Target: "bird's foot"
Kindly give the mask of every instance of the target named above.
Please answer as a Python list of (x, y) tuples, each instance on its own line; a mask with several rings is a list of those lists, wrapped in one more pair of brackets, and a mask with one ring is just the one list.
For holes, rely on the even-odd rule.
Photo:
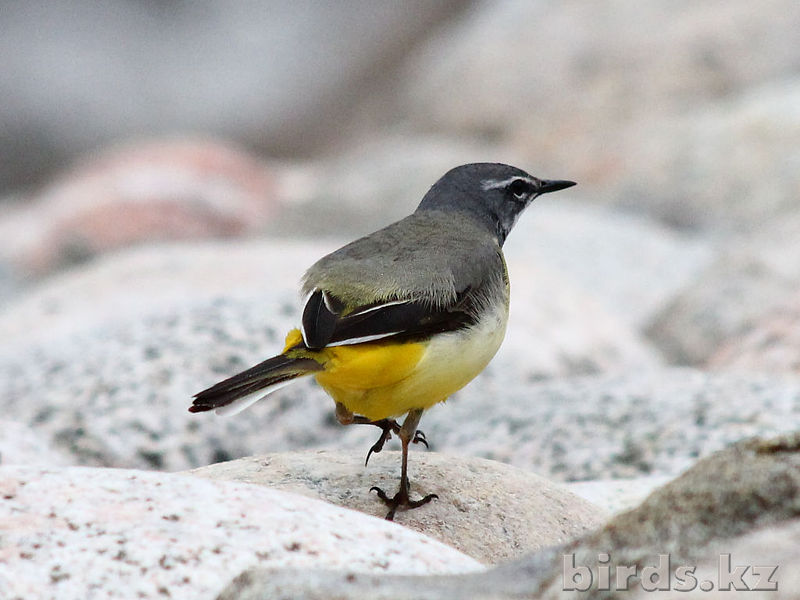
[(375, 491), (377, 495), (390, 509), (385, 518), (391, 521), (394, 519), (395, 514), (398, 509), (408, 510), (416, 508), (426, 504), (434, 499), (438, 499), (438, 495), (433, 493), (429, 494), (418, 500), (410, 500), (408, 486), (401, 485), (399, 490), (393, 497), (389, 497), (382, 489), (376, 486), (371, 487), (369, 491)]

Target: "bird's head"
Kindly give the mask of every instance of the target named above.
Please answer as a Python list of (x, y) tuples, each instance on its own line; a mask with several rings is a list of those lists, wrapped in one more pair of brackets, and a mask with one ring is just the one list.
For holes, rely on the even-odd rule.
[(417, 211), (433, 210), (466, 212), (489, 227), (497, 236), (501, 246), (523, 210), (539, 195), (560, 190), (573, 186), (575, 182), (563, 180), (546, 180), (537, 178), (516, 167), (498, 163), (472, 163), (456, 167), (450, 170), (434, 184), (418, 206)]

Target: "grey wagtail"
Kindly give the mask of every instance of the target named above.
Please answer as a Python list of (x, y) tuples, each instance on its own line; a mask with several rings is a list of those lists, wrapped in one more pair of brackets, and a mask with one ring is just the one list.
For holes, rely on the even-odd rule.
[[(411, 501), (407, 468), (409, 442), (428, 444), (417, 426), (424, 411), (462, 388), (487, 366), (504, 339), (509, 307), (509, 282), (502, 247), (518, 216), (537, 196), (576, 185), (571, 181), (538, 179), (513, 166), (493, 163), (474, 163), (453, 168), (431, 187), (413, 214), (378, 231), (350, 243), (317, 261), (305, 274), (302, 287), (306, 297), (300, 328), (289, 331), (282, 353), (196, 394), (190, 411), (238, 412), (298, 378), (311, 374), (336, 403), (335, 414), (340, 424), (371, 424), (383, 430), (367, 456), (380, 451), (393, 432), (403, 444), (399, 491), (391, 498), (381, 488), (371, 487), (390, 510), (385, 518), (392, 520), (398, 507), (407, 510), (428, 503), (436, 494)], [(394, 419), (406, 415), (401, 425)]]

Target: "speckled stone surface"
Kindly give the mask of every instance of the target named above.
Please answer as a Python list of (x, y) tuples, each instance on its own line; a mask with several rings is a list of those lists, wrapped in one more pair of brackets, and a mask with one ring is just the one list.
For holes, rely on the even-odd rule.
[(710, 357), (708, 364), (709, 368), (732, 370), (753, 370), (771, 372), (800, 374), (800, 298), (800, 294), (794, 293), (787, 296), (781, 303), (754, 322), (748, 332), (727, 342)]
[(288, 568), (313, 566), (364, 573), (393, 573), (420, 574), (475, 571), (480, 568), (476, 561), (438, 542), (397, 525), (305, 497), (238, 482), (211, 481), (188, 475), (77, 467), (58, 468), (0, 467), (0, 598), (7, 600), (83, 600), (100, 597), (117, 599), (170, 597), (210, 600), (241, 570), (258, 565)]
[[(178, 470), (254, 454), (304, 448), (365, 448), (373, 443), (374, 431), (339, 426), (333, 417), (333, 402), (309, 379), (288, 387), (242, 414), (227, 418), (187, 412), (191, 394), (271, 355), (282, 347), (284, 332), (296, 324), (299, 303), (295, 283), (304, 265), (289, 264), (281, 257), (297, 247), (281, 242), (244, 242), (233, 244), (191, 244), (142, 249), (107, 258), (85, 269), (61, 275), (8, 308), (0, 318), (0, 330), (6, 342), (0, 350), (0, 391), (6, 417), (31, 427), (56, 450), (78, 464)], [(781, 432), (797, 423), (797, 379), (663, 369), (651, 350), (623, 320), (615, 318), (563, 276), (523, 255), (508, 256), (512, 280), (512, 322), (504, 346), (482, 375), (446, 403), (430, 410), (420, 423), (434, 449), (501, 460), (558, 480), (609, 479), (655, 474), (674, 475), (698, 457), (746, 435)], [(311, 263), (326, 247), (312, 244), (299, 254)], [(567, 376), (606, 371), (618, 374), (573, 378)], [(561, 380), (548, 383), (541, 378), (559, 376)]]
[[(800, 586), (800, 570), (794, 567), (800, 563), (800, 518), (774, 526), (761, 528), (732, 541), (727, 540), (716, 544), (715, 548), (709, 549), (692, 574), (698, 583), (696, 588), (688, 592), (681, 592), (680, 598), (718, 600), (732, 598), (739, 600), (796, 600)], [(739, 572), (744, 572), (741, 584), (734, 578), (728, 589), (721, 589), (719, 578), (721, 563), (724, 573), (727, 569), (727, 560), (723, 555), (730, 555), (730, 570), (739, 568)], [(631, 600), (646, 600), (650, 598), (661, 600), (675, 598), (675, 591), (647, 591), (640, 589), (631, 595)], [(700, 585), (704, 582), (711, 582), (715, 588), (704, 591)], [(755, 573), (753, 567), (759, 568), (759, 573)]]
[[(597, 574), (599, 555), (608, 554), (608, 566), (633, 566), (637, 570), (627, 586), (644, 598), (653, 596), (639, 587), (644, 567), (659, 564), (658, 554), (669, 554), (671, 567), (700, 565), (697, 576), (712, 575), (716, 585), (720, 554), (731, 553), (733, 565), (782, 565), (777, 577), (783, 594), (745, 592), (745, 598), (796, 598), (796, 568), (800, 512), (796, 494), (800, 482), (800, 433), (775, 438), (747, 440), (706, 458), (678, 478), (657, 490), (636, 508), (613, 517), (604, 526), (567, 545), (543, 550), (477, 574), (451, 576), (371, 578), (319, 570), (281, 570), (249, 569), (233, 580), (218, 600), (259, 600), (270, 597), (288, 597), (298, 600), (326, 600), (333, 588), (341, 600), (413, 598), (420, 600), (460, 600), (465, 597), (486, 600), (540, 600), (544, 598), (613, 599), (624, 597), (615, 586), (608, 591), (597, 590), (599, 578), (593, 576), (594, 586), (587, 591), (565, 591), (564, 554), (574, 554), (575, 565), (585, 566)], [(657, 597), (675, 598), (679, 592), (674, 588)], [(751, 572), (744, 576), (750, 586), (758, 583)], [(736, 593), (720, 591), (719, 598)], [(781, 570), (788, 571), (784, 585)], [(611, 575), (612, 586), (617, 578)]]
[[(561, 486), (529, 472), (496, 462), (475, 458), (429, 452), (420, 449), (409, 454), (412, 498), (434, 493), (439, 497), (425, 506), (409, 511), (399, 511), (395, 518), (396, 522), (445, 543), (486, 564), (494, 564), (551, 546), (565, 543), (602, 524), (608, 513)], [(397, 491), (400, 468), (400, 453), (385, 450), (372, 456), (368, 466), (364, 467), (364, 452), (309, 451), (273, 454), (250, 457), (197, 469), (189, 473), (217, 480), (237, 480), (306, 495), (383, 518), (388, 510), (369, 489), (376, 484), (392, 496)]]
[[(249, 454), (261, 444), (275, 450), (327, 439), (329, 405), (323, 392), (306, 384), (286, 392), (277, 401), (239, 419), (218, 419), (214, 415), (192, 416), (187, 410), (193, 393), (281, 348), (284, 334), (293, 325), (299, 303), (294, 285), (303, 269), (280, 259), (292, 244), (247, 243), (234, 248), (216, 243), (138, 249), (56, 277), (8, 308), (0, 317), (0, 331), (7, 342), (0, 351), (0, 392), (8, 417), (29, 424), (79, 464), (164, 469), (180, 469)], [(329, 247), (312, 245), (298, 250), (298, 262), (305, 251), (309, 262)], [(285, 285), (275, 291), (271, 277), (282, 277)], [(275, 439), (263, 434), (268, 427), (282, 433)]]
[(482, 395), (464, 396), (434, 408), (424, 415), (419, 428), (424, 429), (432, 449), (499, 460), (562, 481), (624, 478), (657, 475), (675, 476), (699, 459), (731, 443), (753, 435), (771, 435), (800, 429), (800, 378), (789, 375), (764, 375), (732, 372), (714, 373), (675, 368), (615, 375), (569, 378), (516, 388), (499, 378), (485, 377)]
[(610, 513), (616, 513), (633, 508), (639, 504), (654, 490), (669, 482), (672, 477), (663, 475), (654, 475), (625, 479), (601, 479), (568, 483), (563, 486), (571, 492)]
[(654, 315), (645, 332), (667, 357), (677, 363), (704, 366), (716, 354), (727, 347), (738, 345), (763, 325), (770, 316), (781, 313), (800, 287), (800, 215), (795, 214), (779, 219), (758, 233), (731, 241), (709, 265), (703, 269)]
[[(610, 314), (638, 328), (649, 321), (673, 296), (690, 283), (717, 254), (718, 246), (706, 237), (677, 231), (646, 217), (604, 209), (595, 205), (578, 203), (565, 198), (543, 196), (521, 215), (517, 228), (504, 245), (507, 255), (526, 255), (554, 270), (599, 302)], [(535, 286), (535, 293), (547, 294), (546, 288)], [(575, 191), (584, 187), (580, 182)]]
[(11, 465), (25, 465), (56, 466), (67, 465), (74, 461), (74, 457), (62, 452), (53, 449), (48, 439), (41, 433), (22, 423), (6, 420), (0, 420), (0, 466)]
[[(800, 520), (800, 505), (797, 494), (800, 487), (800, 431), (771, 439), (755, 438), (741, 441), (700, 461), (679, 477), (660, 488), (634, 509), (615, 516), (602, 528), (568, 545), (562, 552), (574, 555), (575, 564), (583, 565), (597, 573), (601, 553), (609, 553), (615, 564), (636, 566), (637, 571), (631, 582), (630, 589), (639, 589), (643, 567), (658, 564), (658, 555), (668, 554), (671, 565), (696, 565), (700, 562), (711, 562), (730, 550), (736, 541), (763, 528), (783, 525), (788, 530), (775, 536), (784, 552), (777, 564), (792, 565), (797, 549), (788, 550), (798, 531), (791, 526)], [(549, 580), (537, 598), (614, 598), (618, 594), (597, 589), (597, 584), (588, 594), (577, 590), (565, 596), (562, 563), (557, 561)], [(733, 555), (732, 565), (743, 564)], [(721, 579), (713, 578), (715, 589)]]

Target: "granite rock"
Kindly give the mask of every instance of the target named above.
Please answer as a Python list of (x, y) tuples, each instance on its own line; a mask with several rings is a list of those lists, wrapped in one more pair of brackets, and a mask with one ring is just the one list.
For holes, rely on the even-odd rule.
[[(618, 210), (562, 198), (545, 196), (537, 199), (532, 207), (523, 214), (518, 225), (520, 235), (511, 234), (505, 246), (506, 253), (512, 256), (525, 256), (548, 267), (578, 286), (606, 309), (608, 313), (639, 330), (666, 306), (676, 294), (692, 283), (716, 256), (719, 246), (709, 238), (674, 230), (642, 215), (635, 215)], [(545, 293), (540, 286), (536, 293)], [(580, 182), (575, 190), (583, 188)], [(516, 279), (512, 286), (516, 292)]]
[[(433, 449), (506, 462), (556, 480), (571, 481), (677, 475), (697, 460), (752, 435), (774, 435), (800, 429), (800, 381), (797, 377), (740, 373), (709, 373), (688, 369), (662, 369), (653, 371), (560, 379), (513, 390), (503, 378), (494, 377), (491, 370), (484, 378), (480, 395), (463, 395), (427, 411), (420, 425)], [(368, 447), (369, 437), (359, 430), (346, 435), (360, 437), (363, 447)]]
[(653, 491), (669, 482), (672, 478), (667, 475), (652, 475), (623, 479), (600, 479), (571, 482), (563, 485), (569, 491), (610, 513), (617, 513), (634, 508), (638, 505)]
[(8, 600), (112, 598), (166, 597), (212, 599), (237, 572), (256, 565), (286, 568), (329, 568), (358, 573), (392, 573), (417, 574), (480, 571), (479, 563), (440, 543), (403, 527), (301, 496), (236, 482), (214, 482), (186, 475), (81, 467), (53, 468), (21, 467), (0, 467), (2, 542), (0, 546), (0, 597)]
[(0, 53), (6, 56), (0, 78), (3, 100), (0, 104), (0, 142), (4, 159), (0, 167), (0, 187), (29, 185), (54, 165), (63, 165), (75, 153), (93, 149), (111, 140), (198, 130), (238, 142), (276, 157), (318, 152), (345, 134), (344, 117), (358, 112), (358, 102), (381, 78), (390, 77), (393, 65), (429, 31), (467, 5), (463, 0), (432, 2), (416, 0), (400, 5), (347, 0), (333, 4), (280, 3), (258, 6), (222, 0), (211, 11), (192, 6), (175, 6), (165, 12), (158, 5), (121, 2), (91, 5), (75, 0), (55, 3), (9, 5), (0, 24)]
[(708, 360), (708, 367), (716, 369), (745, 370), (800, 374), (800, 315), (800, 296), (796, 293), (788, 296), (786, 300), (754, 322), (749, 332), (722, 345)]
[(569, 168), (569, 177), (584, 184), (573, 197), (622, 206), (683, 227), (746, 231), (777, 214), (797, 210), (800, 119), (796, 65), (800, 57), (794, 38), (800, 23), (800, 10), (792, 0), (769, 0), (755, 14), (746, 0), (686, 6), (677, 12), (670, 2), (617, 2), (613, 4), (547, 3), (510, 0), (477, 4), (448, 23), (406, 57), (403, 70), (364, 105), (375, 116), (362, 127), (364, 138), (386, 128), (480, 140), (513, 150), (523, 162), (548, 173)]
[[(234, 579), (220, 595), (218, 600), (252, 600), (280, 594), (300, 600), (319, 600), (330, 597), (330, 590), (335, 589), (340, 600), (368, 597), (377, 600), (396, 598), (414, 598), (418, 600), (454, 600), (467, 597), (483, 600), (497, 600), (557, 598), (619, 598), (619, 590), (599, 591), (596, 586), (588, 591), (564, 591), (564, 554), (575, 556), (575, 564), (597, 571), (599, 555), (609, 554), (609, 564), (636, 566), (638, 575), (630, 580), (630, 589), (642, 592), (639, 577), (645, 567), (658, 564), (657, 554), (669, 553), (673, 564), (706, 565), (726, 549), (745, 549), (751, 553), (766, 543), (772, 544), (766, 554), (756, 558), (760, 563), (791, 565), (797, 556), (797, 535), (800, 511), (797, 499), (800, 486), (800, 433), (779, 438), (745, 440), (702, 460), (680, 477), (655, 491), (637, 508), (615, 516), (602, 528), (564, 546), (544, 550), (475, 575), (441, 576), (414, 578), (389, 576), (376, 578), (319, 570), (298, 571), (250, 569)], [(793, 597), (794, 588), (782, 588), (791, 595), (777, 597)], [(787, 581), (795, 581), (795, 573), (789, 573)]]
[[(733, 540), (765, 528), (800, 521), (800, 503), (797, 498), (800, 487), (800, 432), (770, 439), (755, 438), (742, 441), (701, 461), (676, 480), (657, 490), (638, 507), (615, 517), (602, 528), (567, 546), (562, 552), (573, 555), (575, 564), (586, 566), (596, 573), (601, 552), (611, 554), (615, 565), (637, 566), (637, 575), (631, 579), (631, 589), (639, 589), (643, 567), (658, 564), (658, 554), (668, 554), (673, 565), (692, 564), (714, 557)], [(542, 587), (547, 590), (541, 597), (563, 597), (563, 580), (559, 573)], [(597, 590), (596, 581), (591, 593), (578, 591), (565, 597), (613, 598), (616, 592)], [(794, 533), (789, 531), (783, 539), (784, 543), (793, 538)]]
[(0, 465), (57, 466), (70, 464), (74, 459), (65, 453), (53, 449), (48, 439), (41, 433), (22, 423), (6, 420), (0, 420)]
[[(617, 190), (614, 204), (637, 212), (645, 210), (651, 216), (683, 229), (704, 229), (714, 236), (730, 233), (746, 236), (759, 228), (769, 229), (777, 221), (800, 214), (800, 111), (800, 79), (794, 74), (789, 78), (779, 79), (746, 89), (732, 90), (729, 98), (713, 104), (695, 106), (680, 114), (644, 124), (638, 131), (630, 132), (625, 146), (630, 150), (626, 153), (627, 171)], [(795, 5), (793, 18), (800, 24), (800, 13)]]
[[(280, 252), (292, 251), (291, 245), (272, 246), (255, 243), (233, 250), (223, 244), (212, 243), (206, 246), (150, 247), (95, 262), (91, 266), (60, 275), (23, 298), (0, 317), (0, 328), (7, 342), (0, 353), (0, 394), (10, 417), (35, 427), (57, 448), (73, 456), (77, 463), (108, 466), (181, 469), (253, 453), (249, 446), (263, 444), (275, 450), (325, 439), (327, 408), (322, 392), (308, 393), (310, 386), (289, 391), (277, 402), (241, 419), (202, 418), (188, 414), (192, 394), (233, 372), (262, 360), (267, 352), (282, 347), (284, 333), (294, 322), (298, 303), (296, 291), (288, 286), (276, 290), (270, 277), (289, 276)], [(281, 433), (278, 440), (264, 434), (268, 426)], [(296, 248), (299, 262), (305, 248)]]
[(681, 364), (703, 365), (726, 346), (744, 338), (757, 328), (758, 324), (796, 295), (800, 279), (800, 215), (791, 218), (785, 217), (781, 222), (728, 242), (714, 260), (702, 270), (659, 311), (654, 314), (644, 332), (670, 360)]
[[(699, 561), (692, 575), (697, 582), (697, 587), (687, 592), (681, 592), (681, 598), (706, 598), (714, 600), (723, 600), (727, 598), (748, 598), (756, 600), (788, 600), (797, 598), (797, 591), (800, 585), (800, 575), (794, 565), (800, 564), (800, 519), (794, 519), (774, 526), (764, 527), (734, 539), (719, 542), (704, 552), (705, 557)], [(641, 600), (648, 598), (674, 598), (674, 591), (647, 591), (639, 589), (632, 597)], [(732, 572), (739, 571), (728, 580), (720, 581), (719, 574)], [(705, 587), (714, 586), (705, 592), (702, 586), (706, 581)], [(738, 579), (739, 573), (743, 575), (740, 583)], [(689, 579), (689, 586), (694, 583)]]
[(258, 159), (233, 145), (217, 141), (186, 138), (154, 140), (110, 148), (85, 157), (27, 200), (4, 213), (0, 219), (0, 259), (26, 277), (41, 276), (121, 247), (161, 241), (236, 236), (261, 229), (277, 211), (281, 192), (281, 170)]
[[(481, 459), (425, 452), (412, 452), (409, 459), (412, 498), (434, 493), (439, 497), (423, 507), (397, 513), (395, 521), (440, 541), (484, 563), (491, 564), (521, 556), (548, 546), (562, 544), (600, 525), (604, 519), (605, 512), (546, 479), (507, 465)], [(255, 456), (195, 469), (192, 474), (215, 480), (231, 480), (259, 484), (274, 489), (306, 495), (379, 517), (385, 516), (387, 509), (370, 490), (370, 486), (378, 486), (391, 496), (398, 489), (400, 453), (385, 451), (371, 456), (368, 467), (364, 468), (362, 452), (306, 451)]]

